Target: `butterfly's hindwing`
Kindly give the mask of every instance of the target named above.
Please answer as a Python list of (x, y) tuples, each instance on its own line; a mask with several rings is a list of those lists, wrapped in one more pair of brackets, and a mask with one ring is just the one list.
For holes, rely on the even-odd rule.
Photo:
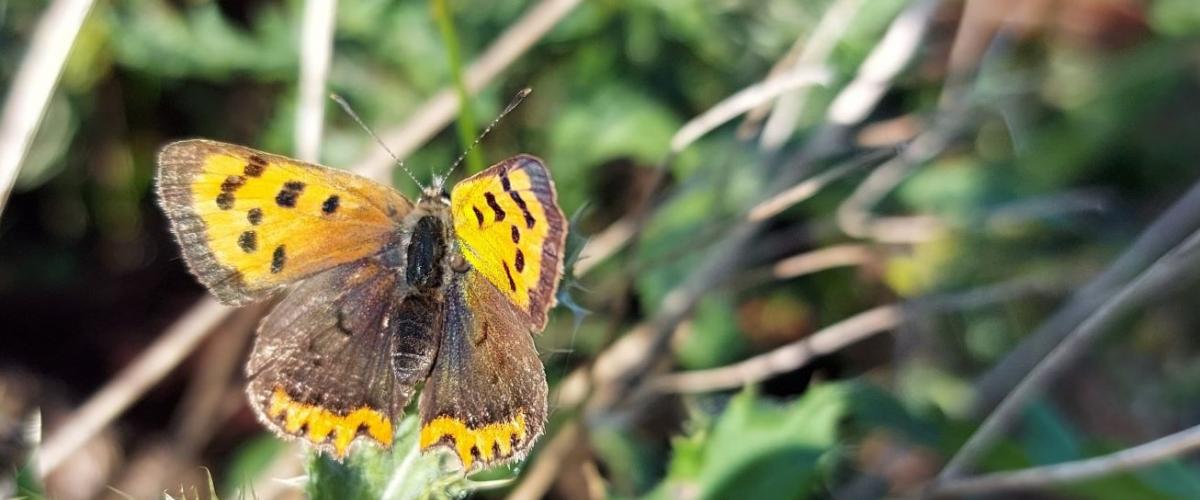
[(557, 204), (554, 185), (543, 162), (533, 156), (519, 155), (494, 165), (456, 185), (451, 194), (451, 209), (456, 237), (463, 255), (471, 265), (500, 291), (500, 297), (516, 305), (531, 321), (531, 330), (541, 330), (545, 326), (548, 309), (554, 305), (557, 283), (562, 273), (564, 244), (567, 229), (564, 216)]
[[(398, 272), (380, 265), (373, 259), (366, 259), (321, 273), (300, 283), (263, 322), (247, 370), (251, 381), (247, 390), (252, 406), (261, 421), (281, 435), (301, 439), (340, 459), (345, 456), (352, 441), (360, 437), (388, 448), (392, 444), (393, 428), (417, 386), (427, 376), (435, 355), (441, 320), (441, 308), (407, 295)], [(401, 374), (396, 371), (395, 359), (404, 359), (406, 370)]]
[(422, 394), (419, 408), (421, 419), (420, 446), (423, 451), (440, 445), (454, 452), (468, 471), (514, 461), (525, 456), (544, 428), (547, 411), (547, 385), (542, 365), (536, 351), (525, 314), (517, 310), (493, 284), (481, 274), (472, 270), (464, 273), (455, 273), (445, 295), (444, 329), (437, 357)]
[(413, 205), (394, 190), (353, 174), (274, 155), (239, 146), (207, 140), (187, 140), (169, 144), (160, 151), (157, 184), (160, 203), (169, 220), (189, 268), (224, 304), (239, 305), (261, 299), (278, 287), (339, 265), (379, 252), (394, 234), (398, 223)]

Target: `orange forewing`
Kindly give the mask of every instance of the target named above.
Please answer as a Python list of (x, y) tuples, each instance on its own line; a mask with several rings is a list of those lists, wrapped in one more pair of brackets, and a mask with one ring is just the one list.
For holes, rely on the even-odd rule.
[(412, 209), (411, 203), (394, 190), (347, 172), (313, 165), (235, 145), (205, 140), (186, 140), (169, 144), (160, 152), (157, 184), (160, 201), (192, 272), (224, 303), (237, 306), (261, 298), (275, 288), (341, 264), (380, 252), (406, 213)]

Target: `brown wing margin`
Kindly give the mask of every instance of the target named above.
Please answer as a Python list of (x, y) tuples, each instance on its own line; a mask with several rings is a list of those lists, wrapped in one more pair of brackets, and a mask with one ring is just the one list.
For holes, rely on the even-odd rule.
[(519, 460), (527, 454), (543, 431), (547, 416), (547, 385), (544, 372), (525, 318), (506, 300), (489, 280), (474, 271), (457, 274), (446, 293), (445, 326), (436, 361), (422, 394), (420, 404), (421, 427), (420, 446), (423, 451), (439, 446), (453, 451), (467, 472)]

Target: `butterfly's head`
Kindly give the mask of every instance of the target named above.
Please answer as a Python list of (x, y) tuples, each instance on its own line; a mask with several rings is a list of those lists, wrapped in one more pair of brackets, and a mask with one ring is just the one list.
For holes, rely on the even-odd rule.
[(450, 205), (450, 197), (444, 186), (446, 178), (439, 176), (434, 176), (433, 181), (431, 185), (422, 189), (422, 200), (435, 201), (445, 205)]

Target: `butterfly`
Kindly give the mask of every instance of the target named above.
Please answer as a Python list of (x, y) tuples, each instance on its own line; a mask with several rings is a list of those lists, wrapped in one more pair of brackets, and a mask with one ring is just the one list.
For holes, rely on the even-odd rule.
[(249, 402), (260, 420), (279, 436), (303, 441), (341, 461), (357, 440), (390, 448), (395, 426), (420, 384), (424, 385), (418, 404), (421, 450), (445, 447), (456, 455), (467, 472), (522, 459), (544, 430), (547, 414), (547, 382), (531, 335), (544, 329), (562, 271), (567, 226), (548, 170), (542, 160), (525, 154), (509, 158), (457, 183), (448, 194), (437, 181), (414, 202), (395, 190), (353, 174), (231, 144), (199, 139), (168, 143), (158, 155), (157, 195), (189, 269), (222, 303), (235, 306), (265, 300), (286, 287), (291, 290), (262, 322), (247, 366)]

